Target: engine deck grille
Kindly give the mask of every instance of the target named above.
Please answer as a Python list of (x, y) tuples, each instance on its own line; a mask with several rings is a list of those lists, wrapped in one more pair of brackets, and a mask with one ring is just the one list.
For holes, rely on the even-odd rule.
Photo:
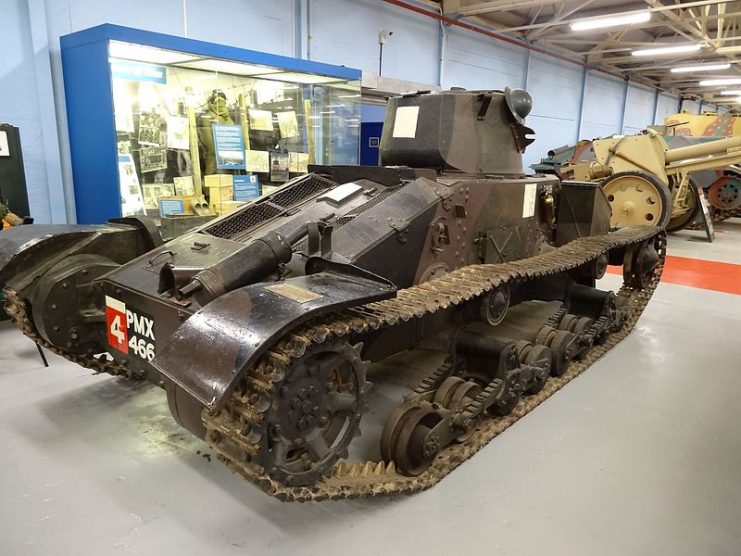
[(278, 191), (266, 196), (205, 228), (202, 232), (213, 236), (225, 239), (238, 240), (262, 224), (274, 218), (288, 209), (327, 189), (334, 187), (335, 183), (316, 174), (307, 174), (288, 183)]

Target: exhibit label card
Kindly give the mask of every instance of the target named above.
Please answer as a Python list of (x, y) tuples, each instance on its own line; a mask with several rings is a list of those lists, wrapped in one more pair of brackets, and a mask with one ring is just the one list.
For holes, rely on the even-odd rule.
[(249, 110), (250, 128), (256, 131), (273, 131), (273, 119), (272, 121), (273, 113), (269, 110), (262, 110), (250, 108)]
[(119, 176), (121, 200), (121, 213), (124, 217), (132, 215), (145, 215), (144, 201), (137, 174), (131, 154), (120, 154), (118, 157)]
[(226, 170), (246, 169), (244, 149), (244, 141), (241, 126), (237, 125), (219, 124), (212, 124), (214, 142), (216, 153), (216, 161), (217, 169)]
[(184, 117), (172, 116), (167, 117), (167, 147), (175, 149), (189, 149), (189, 134), (188, 119)]
[(276, 112), (280, 134), (282, 138), (299, 137), (299, 129), (296, 115), (296, 111), (292, 111)]
[(251, 150), (246, 150), (247, 170), (254, 172), (266, 173), (269, 172), (269, 151)]
[(175, 194), (182, 196), (191, 196), (195, 194), (194, 182), (192, 176), (182, 176), (180, 177), (175, 177), (173, 178)]

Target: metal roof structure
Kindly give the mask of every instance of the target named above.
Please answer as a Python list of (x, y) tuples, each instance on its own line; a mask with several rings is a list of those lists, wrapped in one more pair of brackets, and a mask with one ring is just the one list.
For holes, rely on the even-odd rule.
[[(606, 0), (439, 0), (432, 2), (445, 18), (484, 28), (497, 34), (516, 39), (527, 44), (567, 56), (635, 81), (672, 91), (686, 97), (702, 99), (718, 104), (737, 104), (737, 98), (719, 95), (722, 89), (741, 89), (741, 1), (711, 0), (666, 1), (654, 0), (632, 1)], [(643, 22), (614, 27), (579, 31), (572, 28), (573, 23), (625, 12), (648, 13)], [(632, 51), (675, 45), (699, 45), (695, 51), (665, 55), (636, 56)], [(671, 72), (672, 68), (710, 63), (731, 63), (729, 68), (715, 71)], [(739, 77), (738, 86), (700, 86), (700, 80)]]

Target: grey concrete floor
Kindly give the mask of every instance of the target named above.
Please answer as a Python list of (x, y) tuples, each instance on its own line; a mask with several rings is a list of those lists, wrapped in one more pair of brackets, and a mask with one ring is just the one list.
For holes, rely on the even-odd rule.
[[(396, 499), (286, 504), (271, 499), (204, 455), (208, 446), (184, 433), (170, 418), (163, 393), (157, 389), (91, 373), (52, 355), (50, 369), (43, 368), (32, 343), (5, 324), (0, 325), (0, 555), (52, 554), (56, 555), (355, 554), (672, 555), (741, 555), (741, 359), (741, 297), (662, 283), (634, 332), (601, 361), (511, 428), (430, 491)], [(738, 263), (741, 255), (741, 226), (727, 226), (718, 243), (708, 246), (677, 235), (670, 241), (671, 254), (708, 257)], [(400, 363), (423, 369), (432, 365), (429, 354), (411, 354)], [(606, 285), (616, 285), (615, 277), (607, 277)]]

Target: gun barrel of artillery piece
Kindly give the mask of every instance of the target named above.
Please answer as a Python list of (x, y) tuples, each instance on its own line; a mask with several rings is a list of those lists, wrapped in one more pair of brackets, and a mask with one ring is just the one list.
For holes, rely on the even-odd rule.
[(667, 164), (674, 162), (712, 155), (724, 154), (731, 149), (741, 148), (741, 136), (737, 136), (688, 146), (665, 150), (665, 160)]

